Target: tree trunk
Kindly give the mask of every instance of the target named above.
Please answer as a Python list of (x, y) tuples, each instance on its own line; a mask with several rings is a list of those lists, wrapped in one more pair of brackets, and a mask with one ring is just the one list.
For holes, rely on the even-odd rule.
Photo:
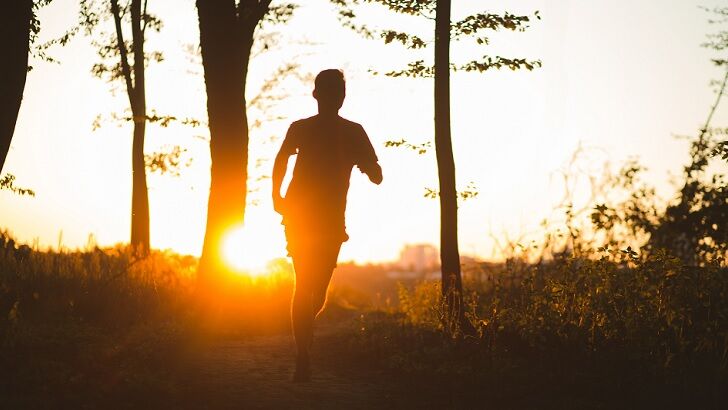
[(218, 274), (224, 267), (222, 259), (222, 241), (230, 228), (243, 222), (247, 193), (248, 129), (245, 107), (245, 80), (252, 41), (253, 30), (243, 30), (239, 22), (234, 0), (197, 0), (200, 32), (200, 40), (207, 96), (208, 121), (210, 133), (211, 177), (206, 229), (198, 275), (201, 282), (208, 285), (220, 279)]
[[(441, 211), (441, 225), (440, 248), (442, 279), (442, 293), (449, 316), (447, 319), (459, 319), (462, 315), (462, 285), (458, 242), (457, 209), (457, 200), (455, 168), (452, 146), (450, 123), (450, 84), (449, 80), (450, 68), (449, 52), (450, 42), (450, 20), (451, 0), (437, 0), (436, 7), (434, 86), (435, 108), (435, 145), (438, 168), (439, 186), (439, 195)], [(453, 324), (452, 320), (447, 321)]]
[(2, 171), (10, 146), (22, 99), (28, 68), (28, 59), (30, 35), (30, 27), (33, 4), (32, 0), (12, 0), (3, 2), (0, 6), (0, 37), (2, 41), (0, 53), (3, 57), (0, 67), (0, 171)]
[(144, 158), (144, 149), (146, 118), (144, 36), (142, 31), (141, 0), (133, 0), (131, 6), (131, 16), (134, 63), (134, 86), (130, 97), (134, 127), (132, 153), (132, 170), (133, 174), (132, 185), (131, 244), (135, 251), (145, 256), (150, 250), (150, 223), (148, 193), (146, 177), (146, 170)]
[[(150, 248), (150, 220), (148, 194), (144, 156), (145, 121), (135, 121), (133, 135), (132, 160), (132, 170), (133, 174), (132, 185), (131, 235), (131, 244), (135, 251), (142, 255), (146, 255)], [(134, 117), (143, 117), (144, 114), (139, 115), (135, 114)]]

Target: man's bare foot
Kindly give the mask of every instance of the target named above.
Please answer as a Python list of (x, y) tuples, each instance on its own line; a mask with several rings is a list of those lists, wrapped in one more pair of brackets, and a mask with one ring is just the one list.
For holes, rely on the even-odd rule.
[(310, 381), (311, 377), (310, 359), (309, 359), (308, 355), (299, 355), (296, 360), (296, 367), (293, 378), (293, 382), (306, 382)]

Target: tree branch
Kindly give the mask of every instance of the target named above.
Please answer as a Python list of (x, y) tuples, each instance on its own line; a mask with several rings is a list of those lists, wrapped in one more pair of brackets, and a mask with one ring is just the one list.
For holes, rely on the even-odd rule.
[(725, 92), (726, 86), (728, 82), (728, 69), (727, 69), (717, 96), (716, 100), (712, 106), (708, 116), (704, 125), (700, 133), (700, 138), (702, 138), (708, 130), (710, 123)]
[[(451, 26), (451, 34), (452, 38), (456, 38), (473, 35), (482, 30), (497, 30), (500, 28), (516, 31), (515, 30), (523, 31), (528, 28), (527, 24), (530, 20), (529, 16), (518, 16), (507, 12), (502, 15), (489, 13), (482, 13), (469, 16), (464, 19), (454, 23)], [(538, 20), (541, 17), (537, 11), (535, 15)]]
[(141, 29), (142, 37), (144, 37), (148, 21), (147, 8), (147, 0), (144, 0), (143, 6), (142, 17), (143, 24)]
[(513, 58), (515, 59), (506, 58), (499, 56), (494, 57), (484, 56), (481, 61), (476, 60), (469, 62), (469, 63), (454, 67), (454, 71), (464, 71), (469, 72), (474, 71), (483, 72), (493, 68), (500, 69), (504, 67), (509, 68), (513, 71), (524, 68), (530, 71), (543, 65), (540, 60), (529, 61), (525, 59)]
[(110, 0), (111, 4), (111, 11), (113, 15), (115, 26), (117, 42), (119, 50), (121, 62), (121, 69), (126, 83), (127, 91), (131, 107), (135, 106), (133, 97), (135, 90), (134, 84), (132, 83), (131, 70), (128, 60), (127, 49), (123, 37), (121, 22), (121, 18), (118, 0)]
[[(144, 69), (145, 71), (144, 37), (141, 25), (143, 20), (141, 12), (141, 0), (132, 0), (131, 7), (132, 44), (134, 60), (134, 75), (135, 85), (134, 90), (135, 94), (135, 102), (132, 106), (132, 112), (134, 116), (140, 116), (139, 121), (145, 121), (145, 112), (146, 108), (143, 96), (145, 84)], [(135, 117), (135, 122), (138, 120)]]

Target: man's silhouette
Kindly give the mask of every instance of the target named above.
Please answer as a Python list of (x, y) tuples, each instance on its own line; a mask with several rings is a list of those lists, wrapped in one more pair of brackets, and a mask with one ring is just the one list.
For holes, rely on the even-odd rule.
[[(273, 172), (273, 199), (274, 209), (283, 216), (288, 251), (293, 260), (296, 278), (291, 314), (293, 331), (297, 349), (296, 370), (293, 381), (307, 381), (310, 377), (309, 350), (313, 336), (313, 321), (323, 308), (330, 280), (336, 264), (341, 244), (349, 238), (345, 230), (345, 209), (351, 171), (355, 165), (375, 184), (381, 183), (383, 176), (375, 152), (362, 126), (339, 116), (338, 112), (345, 98), (345, 80), (341, 71), (330, 69), (317, 74), (313, 96), (318, 102), (318, 115), (293, 122), (276, 157)], [(282, 182), (286, 173), (289, 156), (297, 155), (292, 179), (284, 199), (280, 193)]]

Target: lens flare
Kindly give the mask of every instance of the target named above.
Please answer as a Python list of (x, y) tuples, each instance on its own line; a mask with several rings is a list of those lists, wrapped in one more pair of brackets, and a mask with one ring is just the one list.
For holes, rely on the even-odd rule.
[(238, 273), (253, 276), (264, 276), (267, 272), (267, 264), (272, 258), (259, 240), (257, 242), (254, 234), (244, 227), (240, 226), (230, 230), (223, 242), (223, 256), (226, 263)]

